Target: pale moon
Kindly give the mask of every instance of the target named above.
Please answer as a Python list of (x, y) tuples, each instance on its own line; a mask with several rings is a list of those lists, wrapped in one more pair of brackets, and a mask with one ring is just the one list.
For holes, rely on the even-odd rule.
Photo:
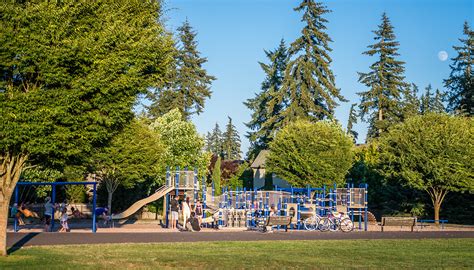
[(438, 57), (440, 61), (446, 61), (448, 59), (448, 55), (446, 51), (441, 51), (438, 53)]

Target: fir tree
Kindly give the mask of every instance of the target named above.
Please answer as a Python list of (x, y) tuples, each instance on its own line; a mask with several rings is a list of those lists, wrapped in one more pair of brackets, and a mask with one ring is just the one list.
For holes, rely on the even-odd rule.
[(222, 156), (223, 154), (222, 137), (222, 133), (218, 124), (219, 123), (216, 123), (215, 127), (209, 135), (207, 145), (209, 145), (209, 151), (214, 154), (218, 156)]
[(226, 127), (226, 130), (223, 135), (222, 142), (223, 154), (223, 158), (227, 160), (240, 159), (240, 155), (241, 151), (240, 150), (241, 144), (240, 137), (236, 128), (232, 122), (232, 118), (228, 117), (229, 121)]
[(433, 96), (432, 95), (432, 87), (430, 83), (425, 89), (425, 93), (421, 96), (421, 103), (420, 110), (421, 114), (425, 114), (432, 111)]
[(416, 84), (412, 83), (410, 87), (406, 87), (403, 91), (402, 113), (402, 117), (404, 120), (409, 118), (420, 114), (420, 110), (421, 106), (420, 100), (418, 97), (419, 88)]
[(421, 114), (426, 114), (432, 112), (441, 113), (446, 111), (445, 104), (444, 106), (443, 102), (445, 99), (446, 94), (443, 93), (438, 89), (437, 88), (433, 96), (432, 89), (432, 87), (430, 83), (425, 89), (425, 93), (422, 95), (421, 99), (421, 103), (420, 110)]
[(301, 32), (302, 35), (293, 42), (289, 49), (289, 55), (290, 59), (285, 70), (285, 75), (282, 87), (277, 94), (277, 99), (283, 107), (280, 115), (269, 120), (270, 123), (277, 123), (278, 128), (300, 118), (312, 121), (320, 120), (333, 117), (334, 109), (337, 105), (337, 100), (341, 101), (345, 101), (338, 88), (335, 85), (335, 77), (330, 67), (332, 60), (328, 53), (332, 51), (328, 44), (333, 41), (325, 31), (327, 21), (323, 16), (330, 11), (322, 3), (318, 3), (312, 0), (303, 0), (301, 4), (293, 10), (303, 13), (302, 21), (305, 25)]
[(459, 46), (452, 46), (457, 51), (458, 55), (452, 59), (453, 63), (451, 66), (451, 73), (448, 79), (444, 80), (445, 87), (449, 89), (448, 101), (449, 103), (448, 109), (451, 111), (458, 111), (467, 113), (471, 116), (474, 115), (474, 73), (473, 69), (474, 55), (474, 31), (471, 30), (469, 24), (465, 21), (463, 33), (466, 37), (459, 39), (463, 45)]
[(439, 89), (436, 89), (436, 91), (432, 104), (432, 111), (437, 113), (441, 113), (446, 112), (446, 108), (443, 102), (445, 99), (446, 94), (442, 93)]
[(215, 77), (208, 75), (206, 70), (203, 68), (203, 64), (207, 62), (207, 58), (201, 57), (200, 53), (197, 49), (196, 35), (188, 21), (185, 21), (182, 26), (177, 29), (180, 42), (176, 47), (174, 69), (168, 75), (169, 82), (162, 87), (155, 96), (152, 96), (153, 102), (149, 109), (149, 113), (156, 117), (162, 115), (175, 108), (179, 109), (185, 119), (189, 119), (192, 114), (202, 114), (206, 98), (210, 98), (211, 94), (210, 86)]
[(347, 133), (352, 135), (354, 143), (356, 142), (358, 135), (358, 133), (357, 132), (353, 130), (353, 124), (357, 123), (357, 111), (356, 113), (355, 107), (358, 105), (355, 103), (353, 104), (352, 104), (350, 109), (348, 122), (347, 127)]
[(375, 35), (374, 39), (376, 43), (367, 47), (370, 49), (362, 54), (372, 56), (377, 56), (377, 61), (371, 65), (369, 73), (359, 73), (359, 82), (369, 88), (366, 92), (357, 93), (361, 96), (360, 110), (362, 119), (369, 114), (369, 121), (370, 125), (368, 135), (369, 138), (377, 137), (391, 125), (400, 121), (400, 105), (402, 91), (409, 85), (404, 82), (404, 62), (397, 60), (399, 43), (396, 39), (391, 22), (384, 12), (382, 16), (382, 21), (377, 30), (373, 31)]
[(276, 93), (280, 90), (282, 83), (288, 59), (288, 54), (286, 44), (282, 38), (279, 47), (273, 51), (264, 51), (270, 63), (266, 64), (261, 62), (259, 63), (266, 75), (266, 79), (262, 82), (261, 91), (253, 98), (243, 103), (252, 111), (252, 119), (245, 125), (252, 130), (246, 135), (250, 142), (249, 157), (254, 157), (262, 150), (268, 148), (268, 144), (272, 139), (276, 131), (276, 126), (279, 121), (279, 114), (282, 108), (281, 101), (276, 99)]

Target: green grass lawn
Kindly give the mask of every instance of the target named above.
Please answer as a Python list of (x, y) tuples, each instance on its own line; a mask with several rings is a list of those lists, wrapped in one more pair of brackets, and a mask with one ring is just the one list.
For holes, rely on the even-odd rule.
[(247, 268), (272, 269), (299, 268), (305, 269), (326, 268), (367, 268), (416, 269), (450, 268), (455, 269), (474, 268), (474, 239), (425, 239), (423, 240), (371, 240), (299, 241), (221, 242), (136, 244), (74, 245), (66, 246), (29, 247), (18, 250), (6, 258), (0, 258), (0, 269), (133, 269), (164, 269), (168, 268), (233, 269)]

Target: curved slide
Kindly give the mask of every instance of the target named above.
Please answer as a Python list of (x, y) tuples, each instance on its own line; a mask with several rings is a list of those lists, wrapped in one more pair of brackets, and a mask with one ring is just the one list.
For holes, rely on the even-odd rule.
[(112, 215), (112, 219), (123, 219), (128, 217), (136, 212), (145, 205), (157, 200), (165, 195), (174, 189), (173, 187), (163, 186), (162, 187), (158, 189), (155, 193), (145, 198), (138, 201), (133, 204), (127, 209), (121, 213), (119, 214)]

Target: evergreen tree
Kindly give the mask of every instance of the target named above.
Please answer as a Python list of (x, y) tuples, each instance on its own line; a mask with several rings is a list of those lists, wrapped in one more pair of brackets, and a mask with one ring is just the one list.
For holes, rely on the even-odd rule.
[(445, 87), (450, 90), (448, 97), (449, 105), (448, 107), (450, 111), (460, 111), (465, 112), (471, 116), (474, 115), (474, 73), (473, 69), (474, 55), (474, 31), (471, 30), (469, 25), (466, 21), (464, 24), (464, 29), (463, 34), (467, 37), (459, 39), (463, 45), (459, 46), (452, 46), (457, 51), (458, 55), (452, 59), (453, 63), (451, 66), (451, 73), (448, 79), (444, 80)]
[(421, 99), (421, 103), (420, 110), (421, 114), (426, 114), (430, 112), (442, 113), (447, 111), (446, 110), (446, 109), (443, 103), (443, 102), (445, 98), (445, 94), (439, 91), (441, 90), (437, 89), (436, 90), (434, 96), (432, 92), (432, 87), (430, 83), (425, 89), (425, 94), (422, 95)]
[(377, 61), (371, 65), (369, 73), (359, 73), (359, 82), (369, 88), (366, 92), (357, 93), (361, 96), (361, 102), (359, 106), (361, 110), (361, 116), (364, 120), (365, 116), (369, 115), (369, 121), (370, 125), (368, 135), (369, 138), (377, 137), (391, 125), (400, 121), (400, 105), (402, 91), (409, 85), (404, 82), (404, 62), (397, 60), (399, 43), (396, 39), (391, 22), (385, 13), (382, 14), (382, 23), (378, 26), (378, 30), (372, 31), (375, 35), (374, 39), (376, 43), (367, 47), (370, 49), (362, 54), (378, 57)]
[(177, 45), (175, 56), (174, 70), (168, 73), (169, 81), (159, 89), (157, 94), (152, 95), (153, 103), (148, 109), (150, 114), (155, 117), (162, 115), (175, 108), (178, 108), (185, 119), (189, 119), (192, 114), (202, 114), (206, 98), (210, 98), (211, 94), (210, 86), (215, 77), (208, 75), (206, 70), (203, 68), (203, 64), (207, 62), (207, 58), (201, 57), (200, 53), (197, 49), (196, 35), (188, 21), (185, 21), (182, 26), (177, 29), (180, 42)]
[(212, 136), (211, 132), (207, 132), (206, 136), (205, 137), (205, 148), (204, 150), (208, 152), (212, 152)]
[(432, 111), (437, 113), (441, 113), (446, 112), (446, 108), (443, 102), (445, 99), (446, 94), (441, 92), (439, 89), (436, 89), (436, 92), (433, 100), (432, 107)]
[(412, 83), (410, 87), (406, 87), (403, 91), (402, 113), (402, 117), (404, 120), (409, 118), (420, 114), (421, 103), (419, 98), (418, 97), (419, 88), (416, 84)]
[(304, 0), (294, 10), (303, 13), (302, 21), (305, 25), (301, 32), (302, 35), (293, 42), (289, 49), (289, 55), (290, 59), (286, 67), (284, 79), (282, 87), (278, 93), (276, 98), (283, 107), (279, 117), (273, 117), (268, 121), (279, 128), (299, 118), (314, 121), (333, 117), (334, 109), (337, 105), (337, 100), (345, 101), (338, 88), (335, 85), (335, 77), (330, 67), (332, 60), (328, 53), (332, 51), (328, 44), (333, 41), (325, 31), (327, 20), (322, 16), (330, 12), (322, 3), (318, 3), (312, 0)]
[(214, 154), (218, 156), (222, 156), (223, 154), (222, 137), (222, 133), (218, 124), (217, 122), (215, 126), (215, 127), (209, 135), (207, 139), (208, 140), (207, 144), (209, 147), (209, 151)]
[(240, 137), (236, 128), (232, 122), (232, 118), (228, 117), (229, 121), (226, 127), (226, 131), (223, 134), (222, 142), (223, 154), (223, 158), (227, 160), (240, 159), (240, 155), (241, 151), (240, 150), (241, 144)]
[(356, 123), (357, 123), (357, 114), (355, 108), (357, 105), (355, 102), (354, 104), (352, 104), (350, 109), (348, 122), (347, 127), (347, 132), (352, 135), (354, 143), (356, 142), (358, 135), (358, 133), (357, 132), (353, 130), (353, 124)]
[(421, 114), (425, 114), (432, 111), (433, 96), (432, 95), (432, 87), (430, 83), (425, 89), (425, 93), (421, 96), (421, 103), (420, 110)]
[[(288, 60), (288, 53), (286, 45), (282, 38), (279, 46), (273, 51), (265, 51), (266, 56), (271, 63), (267, 64), (260, 62), (259, 63), (266, 75), (265, 79), (262, 83), (261, 92), (255, 95), (255, 97), (243, 103), (252, 111), (252, 119), (245, 125), (252, 130), (245, 136), (250, 139), (249, 157), (255, 157), (262, 150), (268, 148), (268, 144), (272, 139), (276, 131), (276, 126), (280, 120), (279, 115), (282, 108), (282, 104), (276, 97), (276, 93), (280, 90)], [(273, 121), (269, 121), (271, 118)]]

